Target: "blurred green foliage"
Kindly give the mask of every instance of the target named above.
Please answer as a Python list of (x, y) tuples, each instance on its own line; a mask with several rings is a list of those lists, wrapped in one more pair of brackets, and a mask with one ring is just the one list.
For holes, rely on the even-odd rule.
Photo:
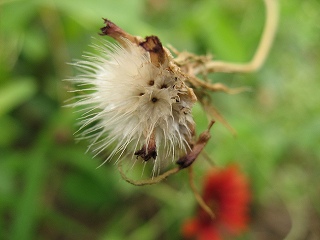
[[(102, 17), (109, 18), (130, 33), (141, 36), (158, 35), (165, 45), (169, 43), (179, 49), (201, 54), (212, 53), (217, 59), (242, 62), (250, 60), (258, 43), (264, 20), (262, 1), (246, 0), (197, 1), (185, 0), (168, 1), (146, 0), (119, 1), (103, 0), (0, 0), (0, 239), (22, 240), (47, 239), (97, 239), (104, 240), (131, 239), (180, 239), (180, 226), (184, 219), (193, 215), (196, 204), (188, 185), (186, 173), (182, 172), (157, 185), (144, 187), (134, 187), (123, 181), (114, 165), (110, 163), (96, 169), (103, 159), (86, 154), (86, 141), (75, 144), (73, 135), (77, 116), (72, 109), (62, 107), (71, 96), (68, 91), (72, 86), (62, 80), (74, 75), (74, 70), (66, 63), (81, 58), (83, 51), (90, 51), (91, 37), (98, 38), (99, 28), (103, 26)], [(241, 239), (283, 239), (287, 234), (289, 239), (316, 239), (320, 237), (320, 93), (320, 28), (319, 1), (282, 0), (281, 5), (281, 18), (278, 33), (270, 55), (262, 69), (254, 74), (217, 74), (210, 76), (214, 82), (223, 82), (230, 86), (250, 86), (252, 91), (236, 95), (212, 94), (214, 104), (238, 133), (236, 138), (218, 122), (213, 128), (211, 140), (206, 151), (218, 166), (224, 166), (231, 162), (237, 162), (248, 176), (253, 190), (252, 223), (248, 233)], [(205, 129), (207, 122), (200, 106), (196, 104), (194, 111), (199, 132)], [(197, 180), (200, 187), (201, 177), (209, 166), (202, 157), (195, 164)]]

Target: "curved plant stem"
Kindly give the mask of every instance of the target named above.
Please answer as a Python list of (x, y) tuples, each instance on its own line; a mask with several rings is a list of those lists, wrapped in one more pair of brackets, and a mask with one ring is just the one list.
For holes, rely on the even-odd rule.
[(172, 175), (180, 171), (182, 169), (178, 167), (171, 169), (156, 177), (143, 180), (134, 180), (127, 177), (124, 172), (123, 172), (121, 163), (118, 163), (118, 169), (122, 178), (129, 183), (133, 185), (138, 186), (150, 185), (158, 183), (162, 181), (171, 175)]
[(264, 28), (259, 45), (251, 61), (247, 63), (242, 64), (236, 63), (231, 63), (220, 61), (211, 61), (206, 63), (202, 66), (193, 70), (195, 75), (201, 72), (205, 69), (207, 73), (210, 72), (229, 72), (246, 73), (255, 71), (259, 69), (263, 64), (270, 50), (276, 31), (278, 23), (279, 15), (278, 4), (278, 0), (264, 0), (266, 11), (266, 19)]
[(203, 199), (196, 188), (195, 183), (194, 185), (193, 170), (192, 166), (189, 166), (188, 171), (189, 179), (189, 183), (191, 188), (198, 203), (201, 208), (213, 219), (215, 218), (215, 215), (209, 206), (205, 203)]

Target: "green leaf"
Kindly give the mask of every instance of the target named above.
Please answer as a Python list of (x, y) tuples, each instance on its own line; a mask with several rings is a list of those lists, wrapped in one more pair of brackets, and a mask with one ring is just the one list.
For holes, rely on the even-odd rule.
[(6, 115), (1, 117), (0, 118), (1, 133), (0, 136), (0, 147), (7, 147), (11, 145), (18, 137), (21, 132), (22, 128), (21, 124), (14, 118), (8, 115)]
[(23, 77), (21, 78), (12, 80), (10, 83), (0, 89), (0, 116), (12, 110), (29, 99), (36, 93), (37, 89), (37, 87), (35, 81), (32, 77)]
[(39, 219), (38, 218), (42, 211), (41, 198), (41, 193), (45, 182), (46, 174), (45, 176), (46, 168), (45, 155), (46, 149), (40, 146), (41, 147), (35, 148), (25, 160), (28, 161), (28, 165), (25, 170), (24, 181), (24, 189), (22, 194), (20, 197), (14, 213), (14, 218), (13, 225), (11, 229), (11, 240), (19, 240), (23, 239), (28, 240), (34, 239), (35, 234), (36, 230), (36, 225)]

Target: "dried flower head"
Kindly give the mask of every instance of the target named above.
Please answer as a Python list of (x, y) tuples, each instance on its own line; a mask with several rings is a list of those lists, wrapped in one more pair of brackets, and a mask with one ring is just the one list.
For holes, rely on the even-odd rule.
[[(195, 126), (191, 111), (194, 102), (198, 99), (205, 111), (221, 122), (232, 131), (235, 131), (211, 104), (207, 97), (207, 91), (222, 91), (228, 93), (237, 93), (247, 88), (230, 89), (221, 83), (211, 83), (200, 79), (198, 75), (206, 76), (211, 72), (251, 72), (260, 68), (264, 61), (271, 46), (277, 24), (277, 0), (264, 0), (266, 8), (266, 23), (259, 46), (252, 60), (245, 64), (230, 63), (219, 61), (213, 61), (210, 56), (198, 56), (188, 52), (179, 52), (172, 47), (171, 49), (176, 55), (175, 59), (155, 35), (144, 38), (130, 35), (109, 20), (104, 19), (105, 27), (101, 28), (101, 35), (106, 35), (115, 39), (117, 43), (105, 42), (93, 46), (99, 53), (86, 55), (84, 59), (73, 64), (80, 69), (81, 74), (71, 79), (80, 89), (84, 94), (76, 97), (77, 102), (71, 105), (83, 110), (79, 138), (92, 139), (89, 148), (98, 154), (107, 150), (111, 151), (105, 161), (115, 158), (118, 160), (131, 157), (133, 164), (137, 159), (154, 162), (153, 173), (158, 174), (163, 166), (168, 162), (177, 160), (178, 168), (171, 172), (176, 172), (191, 165), (203, 149), (210, 137), (209, 130), (211, 126), (195, 141), (194, 134)], [(197, 98), (192, 90), (197, 89)], [(169, 174), (165, 173), (160, 179)]]
[(106, 161), (115, 156), (119, 159), (125, 155), (132, 159), (140, 158), (145, 161), (154, 160), (154, 172), (158, 173), (162, 165), (168, 160), (175, 160), (190, 149), (190, 144), (194, 131), (194, 123), (191, 113), (192, 106), (196, 99), (192, 89), (185, 85), (186, 76), (182, 74), (178, 67), (172, 64), (172, 56), (163, 47), (158, 38), (153, 36), (140, 40), (121, 31), (119, 36), (113, 36), (115, 30), (119, 31), (114, 24), (105, 19), (107, 27), (102, 29), (105, 34), (115, 37), (120, 44), (107, 42), (94, 46), (100, 55), (86, 56), (86, 60), (79, 61), (75, 64), (83, 73), (71, 80), (82, 88), (84, 92), (73, 106), (80, 106), (84, 112), (83, 116), (80, 137), (85, 138), (91, 138), (92, 142), (90, 146), (96, 153), (100, 153), (115, 143), (117, 144), (107, 158)]

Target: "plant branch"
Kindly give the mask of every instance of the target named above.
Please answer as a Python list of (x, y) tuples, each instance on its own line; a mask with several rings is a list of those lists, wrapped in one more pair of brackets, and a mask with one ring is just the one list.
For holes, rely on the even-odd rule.
[(242, 64), (236, 63), (230, 63), (222, 61), (212, 61), (204, 63), (204, 65), (196, 67), (193, 71), (195, 75), (203, 71), (204, 68), (206, 72), (229, 72), (246, 73), (256, 71), (262, 66), (269, 52), (274, 39), (278, 23), (279, 13), (278, 4), (278, 0), (264, 0), (266, 11), (266, 19), (264, 28), (259, 45), (251, 61), (247, 63)]
[(189, 178), (189, 182), (191, 189), (194, 194), (195, 197), (200, 207), (213, 219), (215, 218), (215, 215), (210, 207), (206, 204), (201, 196), (198, 191), (194, 183), (193, 173), (193, 169), (191, 165), (188, 169)]

